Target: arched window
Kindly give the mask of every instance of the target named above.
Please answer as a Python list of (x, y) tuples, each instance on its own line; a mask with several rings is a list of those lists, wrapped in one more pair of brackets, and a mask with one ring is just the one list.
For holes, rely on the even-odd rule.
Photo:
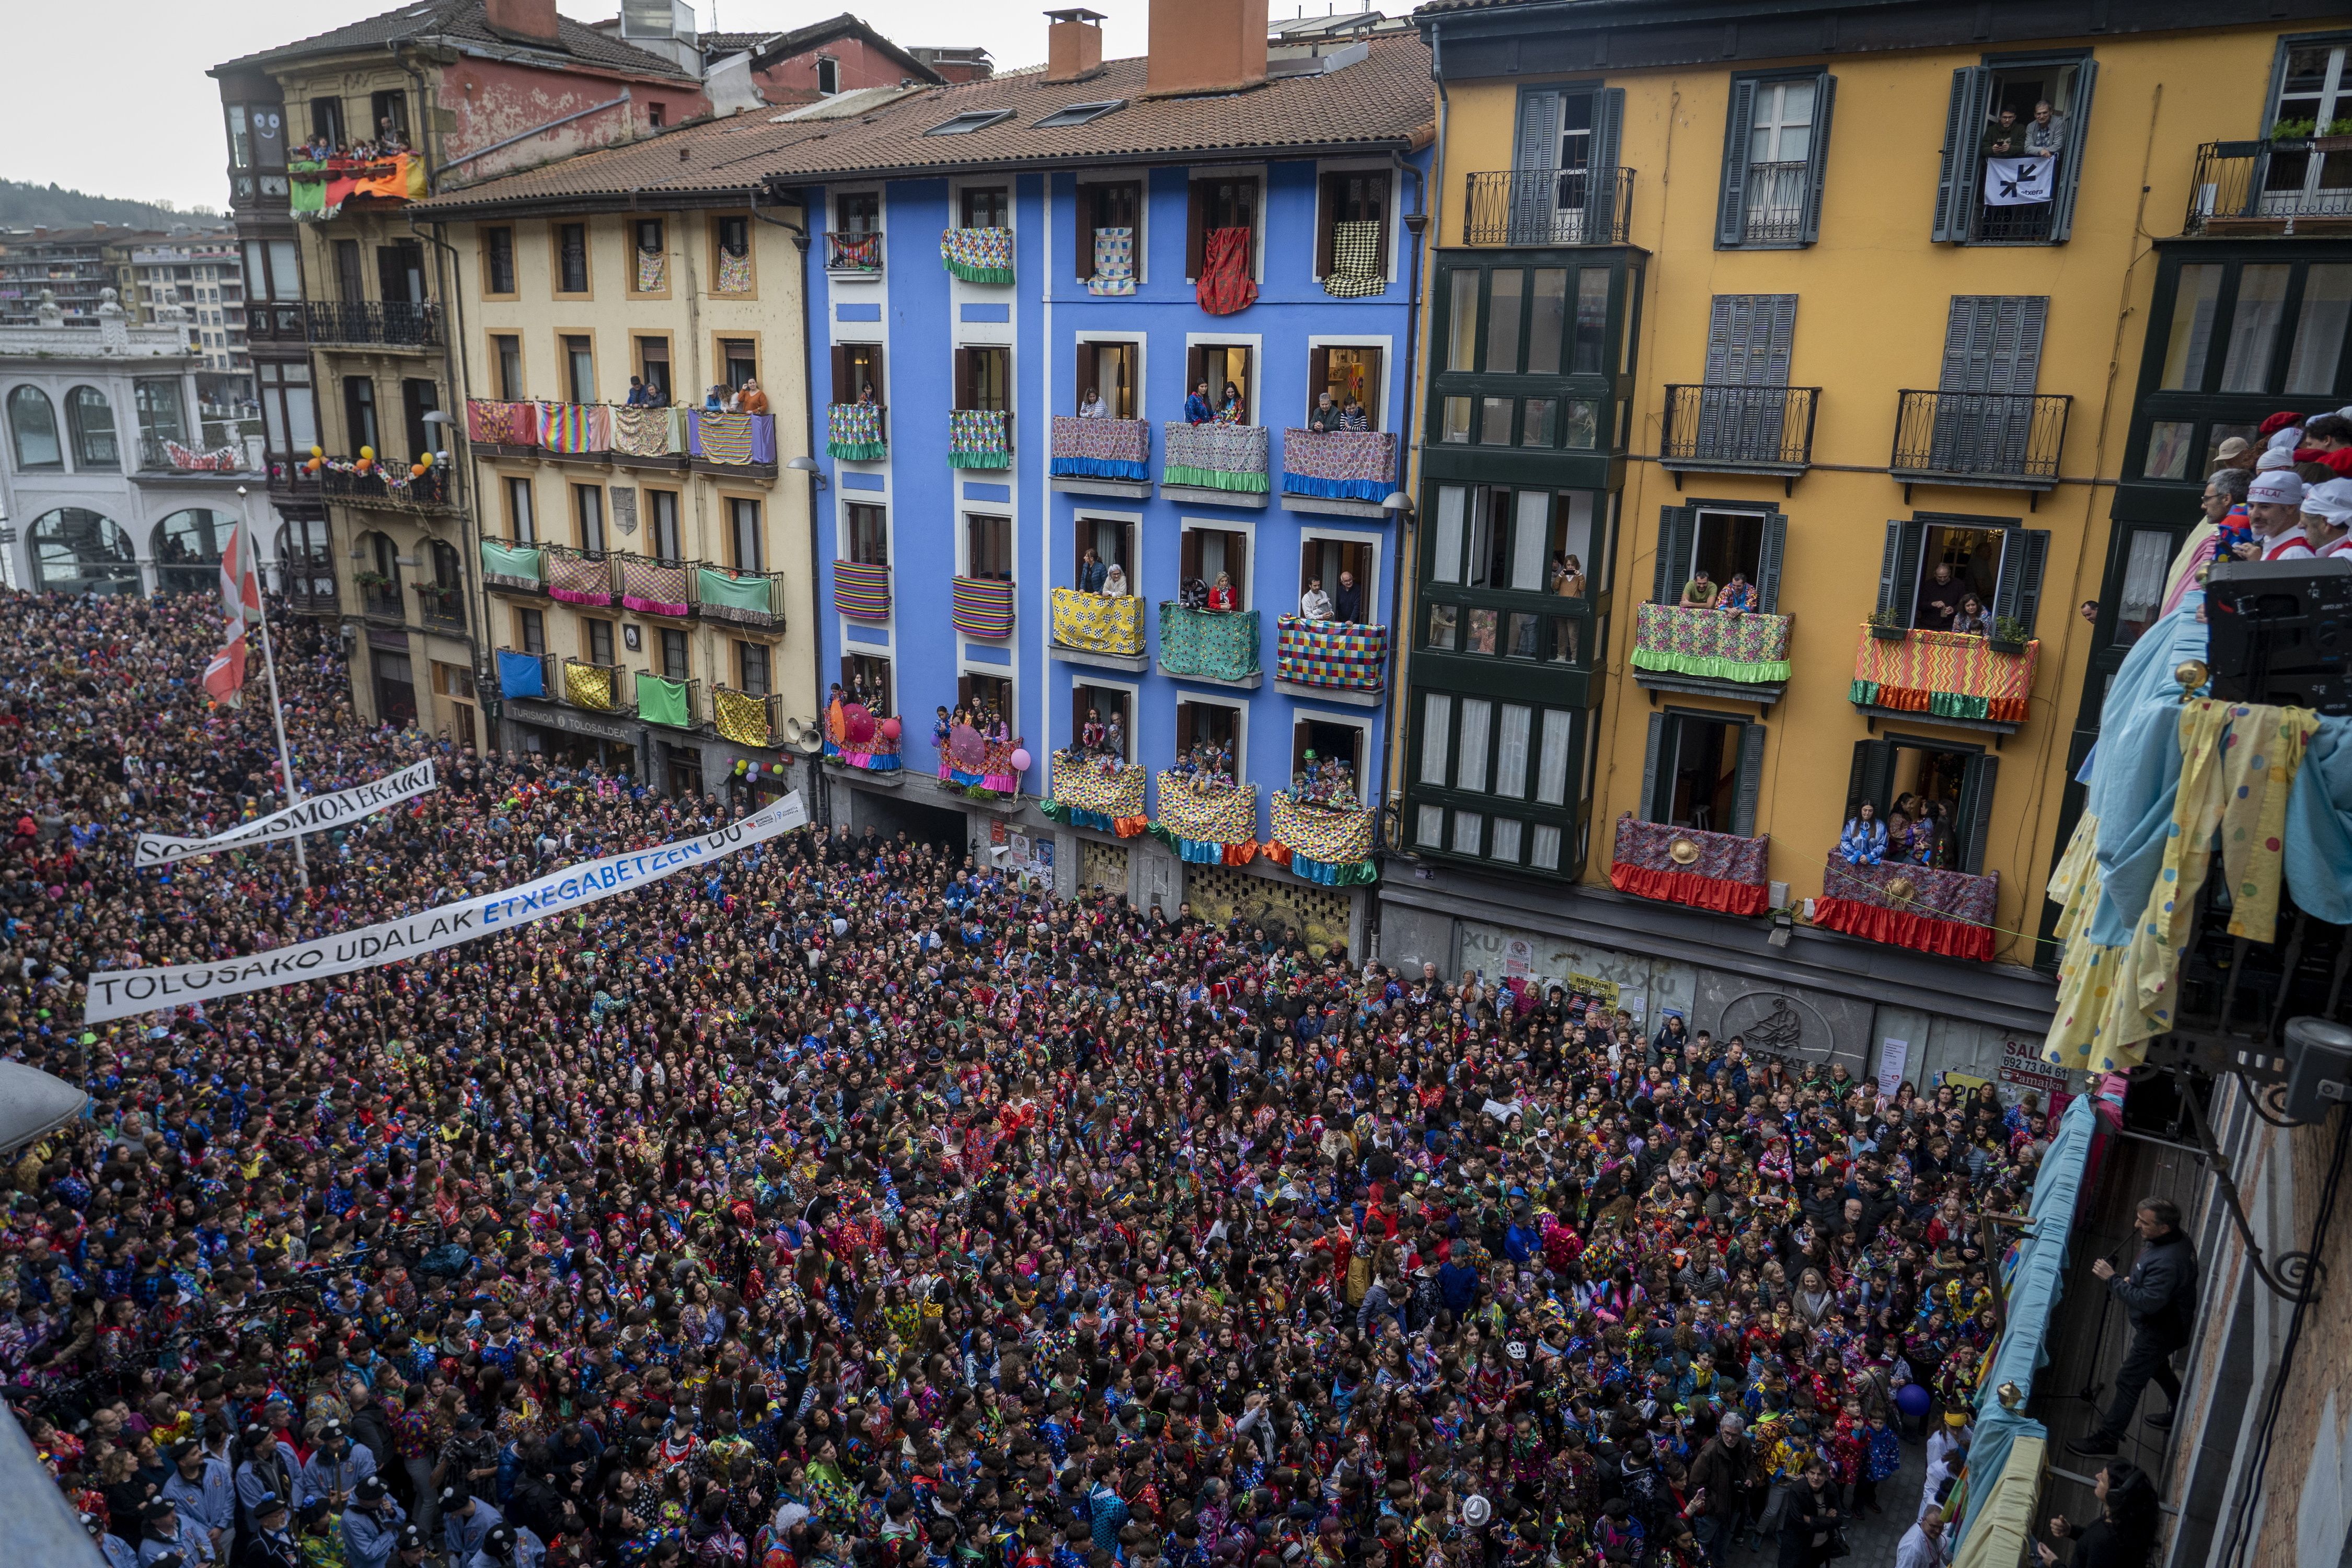
[(218, 566), (236, 521), (231, 516), (204, 509), (190, 509), (171, 514), (156, 525), (151, 542), (152, 558), (157, 565), (159, 593), (205, 593), (217, 591)]
[(371, 531), (361, 538), (363, 566), (356, 577), (362, 591), (363, 607), (367, 614), (399, 620), (406, 619), (397, 549), (390, 536), (379, 531)]
[(131, 537), (111, 520), (82, 508), (66, 507), (47, 512), (34, 521), (28, 538), (40, 588), (44, 591), (71, 594), (98, 593), (140, 593), (141, 580)]
[(7, 396), (7, 416), (18, 470), (62, 468), (63, 458), (54, 406), (46, 392), (26, 384), (14, 388)]
[(120, 457), (112, 410), (104, 394), (91, 385), (76, 386), (68, 394), (68, 416), (74, 445), (76, 467), (84, 469), (119, 469)]
[(461, 590), (463, 585), (460, 558), (455, 547), (446, 542), (435, 541), (431, 546), (434, 577), (436, 585), (446, 590)]

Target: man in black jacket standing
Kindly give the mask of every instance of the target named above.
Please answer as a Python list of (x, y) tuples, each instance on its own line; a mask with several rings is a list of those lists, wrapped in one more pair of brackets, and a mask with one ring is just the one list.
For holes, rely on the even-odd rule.
[[(2190, 1341), (2196, 1309), (2196, 1265), (2190, 1243), (2179, 1227), (2179, 1209), (2169, 1199), (2150, 1196), (2138, 1205), (2134, 1223), (2145, 1244), (2127, 1276), (2119, 1276), (2105, 1258), (2094, 1262), (2093, 1271), (2125, 1307), (2133, 1330), (2129, 1351), (2117, 1374), (2114, 1398), (2101, 1426), (2068, 1445), (2074, 1453), (2095, 1457), (2115, 1455), (2145, 1386), (2153, 1380), (2177, 1407), (2181, 1386), (2169, 1363), (2171, 1356)], [(2171, 1426), (2173, 1408), (2149, 1415), (2149, 1424), (2161, 1429)]]

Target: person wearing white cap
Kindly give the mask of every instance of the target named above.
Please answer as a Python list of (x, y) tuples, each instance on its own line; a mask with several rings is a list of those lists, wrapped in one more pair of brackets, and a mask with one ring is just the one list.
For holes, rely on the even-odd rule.
[(2302, 502), (2304, 524), (2308, 542), (2318, 556), (2352, 554), (2352, 479), (2339, 477), (2312, 487)]
[(2302, 479), (2290, 469), (2273, 469), (2259, 473), (2248, 490), (2248, 513), (2257, 539), (2234, 548), (2241, 559), (2266, 561), (2311, 557), (2313, 553), (2299, 518), (2305, 489)]
[(2253, 467), (2258, 473), (2284, 469), (2293, 469), (2294, 466), (2292, 450), (2272, 447), (2263, 450), (2256, 458)]

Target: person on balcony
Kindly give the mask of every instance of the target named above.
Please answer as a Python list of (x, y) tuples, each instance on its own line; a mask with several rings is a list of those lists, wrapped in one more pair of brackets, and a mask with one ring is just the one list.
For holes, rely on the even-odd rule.
[(1351, 573), (1344, 570), (1339, 574), (1337, 589), (1332, 595), (1333, 618), (1343, 623), (1360, 624), (1362, 620), (1362, 594)]
[[(1555, 552), (1550, 569), (1551, 593), (1562, 598), (1582, 600), (1586, 592), (1586, 579), (1578, 555)], [(1564, 662), (1574, 662), (1579, 656), (1579, 624), (1575, 619), (1564, 616), (1554, 620), (1555, 658)]]
[(2004, 108), (1999, 111), (1997, 121), (1986, 128), (1982, 142), (1983, 156), (1990, 158), (2006, 158), (2021, 156), (2025, 153), (2025, 134), (2013, 109)]
[(703, 406), (703, 412), (717, 413), (728, 411), (729, 395), (727, 387), (722, 384), (712, 384), (708, 390)]
[(1244, 425), (1249, 422), (1240, 389), (1235, 383), (1229, 381), (1224, 385), (1223, 396), (1216, 411), (1214, 422), (1230, 425)]
[(1106, 771), (1115, 771), (1125, 763), (1125, 742), (1123, 720), (1120, 712), (1115, 709), (1106, 724), (1101, 753)]
[(1098, 709), (1089, 707), (1086, 721), (1080, 729), (1080, 742), (1083, 752), (1089, 755), (1099, 754), (1106, 742), (1106, 727), (1101, 720)]
[(1108, 566), (1104, 575), (1101, 592), (1104, 596), (1121, 598), (1131, 596), (1131, 590), (1122, 566), (1115, 563)]
[(1741, 614), (1757, 612), (1759, 604), (1758, 591), (1742, 572), (1734, 572), (1717, 596), (1715, 608)]
[(1342, 428), (1340, 410), (1328, 389), (1318, 393), (1316, 407), (1310, 415), (1308, 425), (1310, 429), (1317, 433), (1329, 433)]
[(1311, 578), (1299, 601), (1299, 615), (1304, 619), (1319, 622), (1334, 620), (1334, 607), (1330, 595), (1325, 592), (1320, 578)]
[(1914, 824), (1903, 807), (1898, 804), (1887, 816), (1885, 825), (1885, 847), (1881, 858), (1883, 863), (1903, 863), (1912, 859), (1914, 848)]
[(1948, 629), (1955, 634), (1985, 637), (1990, 636), (1991, 620), (1979, 597), (1972, 593), (1965, 595)]
[(1370, 418), (1360, 399), (1351, 394), (1343, 405), (1340, 414), (1340, 430), (1352, 433), (1365, 433), (1371, 429)]
[(1214, 613), (1229, 613), (1238, 610), (1238, 594), (1228, 574), (1221, 571), (1207, 593), (1205, 609)]
[(2066, 135), (2064, 117), (2055, 113), (2051, 103), (2044, 99), (2035, 104), (2032, 118), (2025, 126), (2024, 147), (2027, 155), (2055, 158), (2063, 152)]
[(1939, 562), (1919, 589), (1913, 626), (1920, 630), (1948, 631), (1963, 598), (1949, 563)]
[(1101, 396), (1097, 388), (1089, 387), (1082, 403), (1078, 416), (1082, 418), (1105, 419), (1112, 417), (1111, 410)]
[(1879, 819), (1874, 805), (1866, 801), (1861, 804), (1855, 816), (1845, 824), (1837, 852), (1849, 865), (1879, 865), (1886, 853), (1888, 837), (1886, 825)]
[(1078, 567), (1076, 587), (1084, 594), (1103, 594), (1108, 570), (1094, 548), (1088, 548), (1084, 552)]
[(1186, 402), (1184, 417), (1187, 423), (1195, 426), (1214, 421), (1217, 411), (1210, 395), (1210, 384), (1204, 379), (1199, 383)]
[(1697, 569), (1683, 587), (1678, 607), (1688, 608), (1714, 608), (1718, 590), (1705, 567)]
[(736, 399), (735, 411), (752, 416), (765, 416), (771, 411), (769, 399), (755, 378), (746, 378)]

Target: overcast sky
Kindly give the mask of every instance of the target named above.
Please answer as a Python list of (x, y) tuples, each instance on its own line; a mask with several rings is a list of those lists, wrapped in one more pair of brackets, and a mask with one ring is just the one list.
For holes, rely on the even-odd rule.
[[(110, 0), (88, 9), (77, 5), (13, 5), (7, 62), (0, 65), (0, 176), (78, 188), (92, 194), (219, 209), (226, 207), (226, 152), (216, 85), (204, 71), (216, 62), (299, 39), (394, 7), (378, 0)], [(697, 13), (705, 30), (781, 30), (849, 10), (902, 45), (982, 45), (1003, 68), (1043, 62), (1048, 0), (698, 0)], [(1108, 16), (1106, 54), (1114, 58), (1145, 52), (1147, 0), (1090, 0)], [(617, 15), (617, 0), (558, 0), (565, 16), (590, 22)], [(1297, 15), (1300, 0), (1271, 0), (1276, 17)]]

